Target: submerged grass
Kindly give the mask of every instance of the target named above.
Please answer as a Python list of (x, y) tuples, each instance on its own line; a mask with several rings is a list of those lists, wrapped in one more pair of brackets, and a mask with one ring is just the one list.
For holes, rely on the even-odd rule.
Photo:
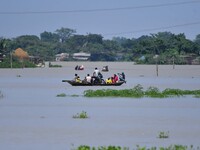
[(84, 119), (89, 118), (87, 114), (87, 112), (83, 111), (80, 113), (75, 114), (77, 115), (73, 115), (73, 118), (76, 119)]
[(95, 147), (91, 147), (87, 145), (82, 145), (78, 147), (73, 150), (199, 150), (200, 148), (198, 147), (195, 148), (193, 145), (189, 146), (179, 145), (172, 145), (165, 147), (152, 147), (148, 148), (146, 147), (142, 147), (138, 145), (137, 144), (136, 148), (130, 149), (129, 147), (113, 146), (103, 146)]
[(62, 94), (57, 94), (56, 98), (57, 97), (66, 97), (66, 94), (64, 93), (60, 93)]
[(88, 90), (84, 91), (84, 96), (87, 97), (129, 97), (138, 98), (145, 97), (160, 98), (171, 97), (178, 96), (176, 97), (187, 95), (193, 95), (197, 98), (200, 98), (200, 90), (190, 90), (172, 89), (168, 88), (163, 91), (161, 91), (156, 87), (150, 87), (145, 91), (141, 85), (139, 84), (134, 87), (135, 88), (127, 89), (118, 90), (110, 89), (92, 90)]

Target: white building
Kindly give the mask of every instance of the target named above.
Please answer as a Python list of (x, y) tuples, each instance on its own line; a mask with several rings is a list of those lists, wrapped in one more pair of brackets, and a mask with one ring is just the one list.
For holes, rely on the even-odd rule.
[(69, 54), (67, 53), (60, 53), (62, 54), (57, 54), (56, 57), (56, 61), (63, 61), (68, 58), (69, 58)]
[(88, 60), (90, 58), (91, 54), (89, 53), (79, 52), (81, 53), (74, 53), (73, 55), (73, 59), (80, 60)]

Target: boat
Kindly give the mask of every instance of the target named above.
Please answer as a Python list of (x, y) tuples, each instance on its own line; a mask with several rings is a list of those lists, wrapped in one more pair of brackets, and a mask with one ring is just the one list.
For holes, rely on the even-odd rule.
[(109, 71), (108, 66), (103, 66), (102, 71), (104, 72), (108, 72)]
[(108, 84), (104, 83), (98, 83), (94, 84), (90, 83), (86, 83), (82, 82), (83, 83), (76, 82), (72, 80), (62, 80), (62, 82), (66, 82), (72, 85), (73, 86), (120, 86), (124, 83), (126, 83), (124, 81), (120, 81), (116, 83), (112, 83)]
[(83, 65), (79, 66), (77, 65), (75, 68), (75, 70), (84, 70), (84, 66)]

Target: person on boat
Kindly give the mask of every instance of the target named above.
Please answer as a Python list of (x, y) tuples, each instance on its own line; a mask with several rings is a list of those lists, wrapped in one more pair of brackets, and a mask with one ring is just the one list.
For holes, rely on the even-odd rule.
[(79, 66), (77, 65), (75, 68), (75, 70), (78, 70)]
[(100, 71), (99, 72), (98, 68), (95, 68), (94, 73), (93, 71), (93, 76), (96, 77), (98, 77), (98, 75)]
[(115, 74), (114, 73), (113, 80), (112, 79), (113, 83), (117, 83), (119, 80), (118, 76)]
[(108, 66), (103, 66), (102, 71), (109, 71), (108, 68)]
[(76, 75), (75, 73), (75, 75), (74, 80), (75, 82), (78, 77), (77, 73)]
[(100, 73), (102, 75), (98, 69), (99, 68), (95, 68), (94, 72), (93, 73), (92, 79), (92, 83), (95, 84), (101, 83)]
[(82, 82), (79, 76), (77, 76), (77, 80), (76, 78), (75, 82), (79, 83), (83, 83)]
[(120, 73), (122, 74), (118, 73), (119, 79), (119, 81), (127, 82), (125, 80), (125, 76), (124, 72)]
[(113, 83), (115, 83), (114, 78), (115, 77), (111, 77), (112, 84)]
[(112, 79), (109, 77), (110, 78), (106, 79), (106, 84), (111, 84), (112, 83)]
[(89, 73), (88, 75), (87, 73), (86, 81), (87, 83), (91, 83), (92, 78)]
[(79, 70), (84, 70), (84, 66), (82, 64), (80, 67), (79, 65)]

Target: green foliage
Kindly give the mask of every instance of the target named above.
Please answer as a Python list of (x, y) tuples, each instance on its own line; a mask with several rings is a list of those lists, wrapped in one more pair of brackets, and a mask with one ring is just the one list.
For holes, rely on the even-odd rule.
[[(101, 34), (97, 34), (79, 35), (75, 35), (76, 31), (74, 29), (66, 28), (62, 27), (54, 32), (49, 32), (45, 31), (40, 34), (40, 38), (34, 35), (24, 35), (11, 39), (0, 39), (0, 58), (2, 54), (8, 54), (12, 51), (19, 47), (23, 48), (27, 51), (29, 55), (38, 56), (47, 61), (55, 60), (55, 55), (59, 53), (67, 53), (84, 52), (91, 53), (91, 61), (134, 61), (138, 63), (151, 64), (156, 64), (155, 59), (153, 59), (153, 55), (159, 55), (158, 63), (163, 64), (168, 64), (172, 63), (172, 58), (174, 58), (175, 64), (184, 64), (189, 63), (180, 56), (183, 54), (188, 57), (190, 53), (191, 54), (195, 54), (197, 58), (199, 56), (200, 46), (200, 37), (199, 33), (194, 41), (192, 41), (187, 39), (184, 34), (180, 34), (176, 35), (169, 32), (159, 32), (156, 34), (144, 35), (136, 39), (129, 39), (121, 37), (115, 37), (111, 40), (104, 40)], [(139, 59), (143, 56), (145, 56), (144, 60)]]
[[(137, 144), (136, 148), (132, 149), (135, 150), (158, 150), (156, 149), (161, 150), (199, 150), (199, 147), (194, 148), (191, 144), (191, 146), (177, 145), (172, 145), (165, 147), (154, 147), (156, 146), (148, 148), (143, 146), (144, 147), (142, 147), (138, 145)], [(114, 146), (103, 146), (95, 147), (91, 147), (87, 145), (81, 145), (78, 147), (74, 149), (77, 150), (132, 150), (128, 147)]]
[(83, 111), (81, 113), (77, 113), (77, 114), (73, 116), (73, 118), (78, 119), (84, 119), (89, 118), (87, 114), (87, 112)]
[(165, 95), (162, 91), (161, 93), (157, 87), (150, 87), (145, 91), (145, 95), (149, 97), (155, 97), (153, 98), (159, 97), (157, 98), (162, 98), (168, 95), (166, 93)]
[[(12, 68), (35, 68), (36, 66), (36, 65), (29, 61), (25, 61), (21, 62), (17, 60), (14, 60), (12, 63)], [(0, 68), (11, 68), (11, 63), (9, 59), (7, 58), (6, 60), (5, 58), (3, 62), (0, 62)]]
[(56, 64), (54, 65), (50, 63), (49, 66), (51, 68), (61, 68), (63, 66), (61, 65)]
[(116, 146), (100, 146), (96, 148), (95, 147), (91, 147), (86, 145), (82, 145), (80, 146), (75, 150), (128, 150), (130, 149), (126, 147)]
[(162, 98), (174, 96), (175, 96), (194, 95), (197, 99), (198, 98), (200, 94), (200, 90), (189, 90), (171, 89), (167, 88), (161, 92), (157, 87), (150, 87), (145, 91), (144, 91), (142, 86), (139, 84), (134, 87), (135, 88), (129, 89), (124, 89), (118, 90), (108, 89), (90, 90), (88, 90), (84, 91), (84, 96), (89, 97), (131, 97), (136, 98), (147, 97), (158, 98)]
[(66, 97), (66, 94), (64, 93), (60, 93), (62, 94), (57, 94), (57, 97)]
[(160, 132), (159, 133), (158, 138), (169, 138), (169, 131), (167, 132), (162, 131)]

